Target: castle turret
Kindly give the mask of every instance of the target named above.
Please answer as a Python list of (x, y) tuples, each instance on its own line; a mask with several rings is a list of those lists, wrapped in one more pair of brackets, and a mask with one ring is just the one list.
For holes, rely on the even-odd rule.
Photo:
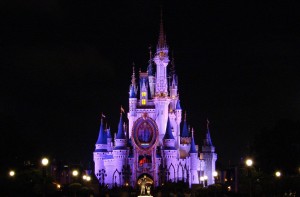
[(178, 152), (176, 148), (175, 147), (175, 139), (173, 135), (172, 130), (171, 124), (169, 119), (168, 117), (167, 126), (163, 140), (163, 151), (164, 163), (166, 168), (169, 169), (169, 174), (170, 172), (168, 179), (174, 181), (176, 181), (177, 176), (176, 175), (177, 170), (176, 168), (177, 156)]
[(198, 157), (198, 151), (197, 151), (194, 139), (194, 131), (192, 127), (192, 133), (191, 144), (190, 153), (189, 151), (190, 159), (190, 167), (191, 175), (190, 179), (191, 179), (190, 183), (193, 184), (199, 184), (199, 176), (197, 170), (199, 162)]
[[(130, 132), (132, 128), (133, 124), (133, 123), (136, 118), (137, 113), (136, 115), (137, 99), (137, 88), (135, 78), (135, 73), (134, 68), (133, 66), (133, 71), (131, 80), (131, 84), (129, 90), (129, 111), (127, 115), (129, 122), (129, 130)], [(129, 131), (129, 136), (129, 138), (131, 134)]]
[(156, 76), (155, 93), (155, 97), (153, 100), (155, 105), (156, 113), (156, 122), (159, 128), (159, 141), (161, 145), (162, 143), (162, 139), (164, 135), (164, 133), (166, 129), (169, 109), (169, 104), (171, 99), (168, 97), (167, 72), (167, 66), (169, 62), (168, 49), (163, 29), (163, 23), (161, 19), (160, 30), (159, 39), (157, 47), (157, 50), (154, 59), (154, 61), (156, 65)]
[(214, 184), (214, 179), (213, 174), (215, 171), (215, 163), (217, 159), (217, 155), (215, 152), (215, 148), (212, 143), (212, 141), (210, 135), (209, 126), (209, 122), (207, 119), (207, 127), (206, 138), (205, 136), (203, 147), (202, 145), (203, 158), (206, 164), (205, 167), (204, 172), (205, 170), (205, 174), (208, 178), (207, 183), (209, 184), (207, 185)]
[(95, 172), (94, 170), (96, 176), (98, 176), (97, 174), (100, 170), (104, 169), (104, 165), (103, 160), (107, 152), (107, 137), (104, 130), (103, 125), (103, 118), (101, 118), (101, 122), (99, 132), (98, 138), (96, 143), (95, 146), (96, 147), (94, 152), (93, 155), (95, 167)]
[[(118, 127), (118, 131), (116, 135), (115, 142), (115, 146), (113, 150), (113, 156), (115, 163), (115, 172), (120, 173), (118, 172), (122, 172), (122, 170), (123, 166), (127, 164), (128, 152), (126, 138), (124, 131), (125, 124), (123, 124), (122, 115), (122, 111), (120, 114), (120, 119)], [(123, 183), (123, 178), (122, 180), (120, 176), (116, 183), (122, 185)]]

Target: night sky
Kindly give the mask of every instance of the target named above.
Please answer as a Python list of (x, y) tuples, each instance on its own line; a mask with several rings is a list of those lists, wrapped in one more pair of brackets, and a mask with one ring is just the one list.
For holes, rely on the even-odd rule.
[(198, 1), (194, 2), (137, 0), (133, 1), (107, 1), (95, 0), (85, 1), (53, 0), (37, 1), (5, 0), (0, 2), (0, 90), (0, 122), (1, 136), (0, 140), (1, 166), (17, 161), (37, 159), (44, 155), (60, 160), (76, 162), (85, 162), (92, 161), (92, 154), (98, 135), (101, 112), (107, 116), (106, 120), (112, 131), (116, 132), (121, 104), (128, 111), (128, 95), (133, 61), (137, 70), (145, 71), (149, 57), (149, 45), (154, 53), (158, 38), (161, 3), (163, 10), (163, 18), (167, 42), (170, 50), (174, 55), (176, 71), (179, 78), (179, 91), (182, 109), (187, 111), (187, 120), (189, 125), (194, 128), (197, 142), (201, 144), (205, 133), (206, 119), (210, 120), (210, 129), (213, 143), (218, 154), (218, 160), (223, 163), (236, 162), (243, 156), (255, 133), (264, 128), (272, 127), (277, 120), (284, 119), (299, 120), (300, 114), (299, 62), (300, 46), (300, 16), (299, 11), (292, 1), (266, 1), (258, 3), (239, 1)]

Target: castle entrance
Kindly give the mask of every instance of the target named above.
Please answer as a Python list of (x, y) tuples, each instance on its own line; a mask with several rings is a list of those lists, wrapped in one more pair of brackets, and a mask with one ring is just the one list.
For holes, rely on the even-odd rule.
[(143, 174), (141, 175), (140, 175), (137, 181), (137, 185), (138, 185), (140, 189), (140, 193), (139, 196), (150, 196), (151, 194), (151, 190), (153, 187), (153, 181), (152, 177), (148, 174)]

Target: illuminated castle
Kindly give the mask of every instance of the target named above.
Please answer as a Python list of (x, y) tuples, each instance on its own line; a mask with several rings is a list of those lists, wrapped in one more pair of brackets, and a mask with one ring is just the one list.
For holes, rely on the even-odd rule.
[(129, 89), (129, 111), (127, 114), (128, 124), (123, 123), (122, 111), (117, 131), (113, 138), (110, 129), (104, 129), (102, 118), (100, 128), (98, 139), (96, 143), (96, 148), (93, 154), (95, 167), (94, 172), (100, 183), (109, 187), (127, 185), (136, 186), (145, 175), (150, 185), (151, 183), (154, 187), (162, 185), (168, 181), (177, 182), (182, 181), (188, 183), (191, 188), (191, 184), (201, 184), (204, 176), (207, 185), (214, 184), (215, 162), (218, 156), (215, 152), (215, 148), (212, 144), (208, 127), (201, 151), (194, 141), (194, 131), (188, 127), (185, 113), (182, 124), (182, 109), (180, 105), (178, 90), (178, 82), (173, 60), (170, 64), (168, 53), (168, 48), (163, 29), (163, 24), (161, 21), (160, 28), (159, 39), (154, 57), (150, 54), (150, 60), (146, 72), (139, 72), (139, 79), (137, 83), (134, 68)]

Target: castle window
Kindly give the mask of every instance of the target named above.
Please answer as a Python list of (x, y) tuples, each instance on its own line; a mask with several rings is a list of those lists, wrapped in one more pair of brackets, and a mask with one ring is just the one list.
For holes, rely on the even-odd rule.
[(146, 99), (142, 99), (142, 105), (146, 105)]
[(146, 92), (142, 92), (142, 96), (145, 97), (146, 96)]

